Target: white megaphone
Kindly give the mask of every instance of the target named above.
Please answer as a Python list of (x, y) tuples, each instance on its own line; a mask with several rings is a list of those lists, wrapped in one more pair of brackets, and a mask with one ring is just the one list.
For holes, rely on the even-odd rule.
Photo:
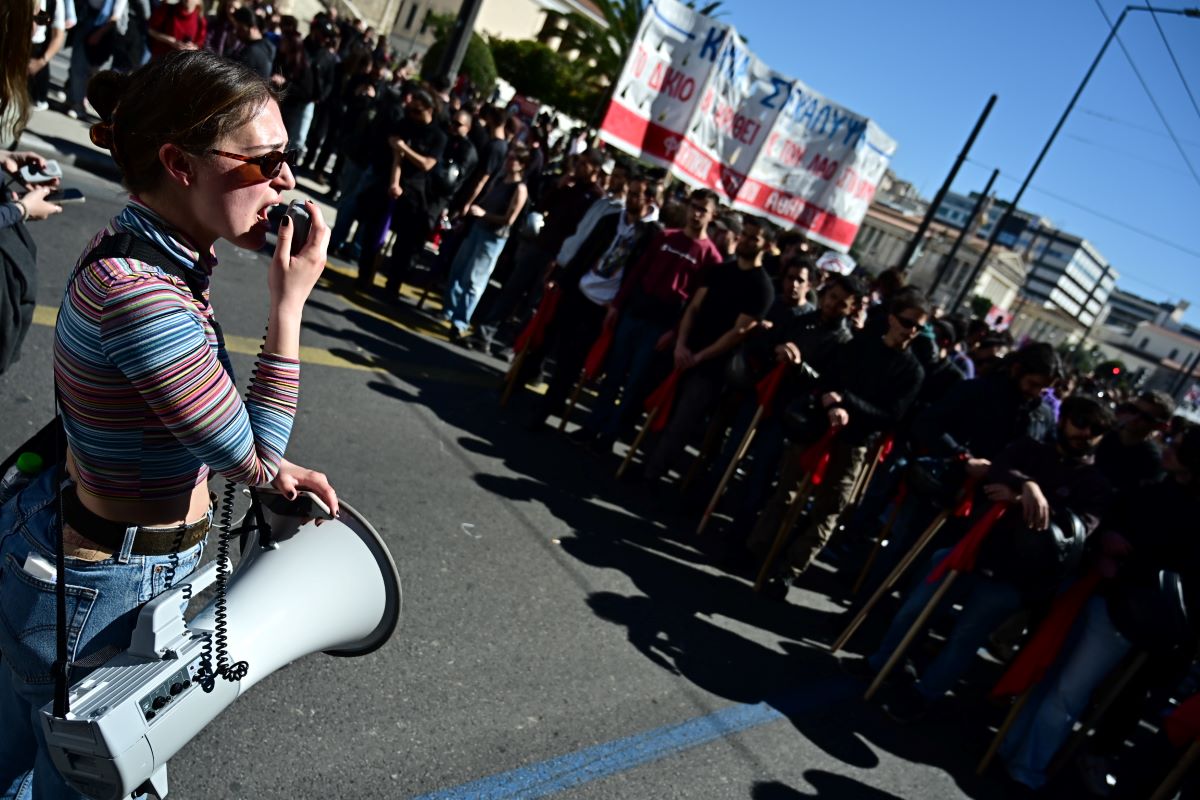
[[(256, 527), (242, 538), (243, 555), (228, 582), (226, 622), (218, 627), (216, 599), (188, 623), (182, 614), (187, 600), (217, 580), (219, 559), (196, 571), (191, 580), (157, 596), (141, 609), (130, 647), (70, 687), (70, 711), (64, 718), (54, 717), (51, 703), (40, 712), (48, 749), (56, 768), (76, 790), (96, 800), (125, 798), (136, 790), (163, 798), (167, 791), (166, 766), (169, 759), (245, 691), (277, 669), (318, 650), (334, 656), (360, 656), (376, 650), (388, 640), (398, 624), (402, 604), (401, 583), (394, 563), (380, 536), (364, 518), (343, 501), (336, 519), (311, 495), (302, 492), (295, 502), (260, 490), (263, 531)], [(204, 690), (205, 645), (249, 666), (244, 675), (231, 681), (217, 675), (210, 692)]]

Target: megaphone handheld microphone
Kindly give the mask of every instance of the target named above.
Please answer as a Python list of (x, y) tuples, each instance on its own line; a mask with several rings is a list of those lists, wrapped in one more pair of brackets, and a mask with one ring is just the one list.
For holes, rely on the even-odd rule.
[[(70, 712), (57, 718), (50, 703), (40, 711), (48, 750), (57, 769), (74, 788), (92, 798), (119, 800), (138, 790), (162, 798), (167, 794), (167, 761), (252, 685), (297, 658), (320, 650), (335, 656), (360, 656), (382, 647), (397, 627), (402, 603), (400, 580), (393, 560), (378, 533), (354, 508), (342, 501), (337, 519), (315, 496), (302, 491), (294, 501), (267, 489), (253, 490), (252, 509), (237, 528), (231, 525), (234, 486), (226, 485), (216, 559), (194, 573), (190, 581), (158, 595), (140, 610), (129, 648), (70, 687)], [(307, 577), (310, 572), (330, 570), (355, 577), (355, 591), (348, 592)], [(183, 614), (190, 597), (216, 583), (216, 598), (189, 622)], [(234, 571), (229, 568), (229, 542), (240, 535), (243, 555)], [(301, 582), (303, 591), (287, 592)]]

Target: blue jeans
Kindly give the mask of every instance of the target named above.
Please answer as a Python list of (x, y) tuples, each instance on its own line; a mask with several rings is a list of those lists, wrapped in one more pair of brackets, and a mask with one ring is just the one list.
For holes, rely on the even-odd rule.
[(333, 251), (345, 244), (352, 224), (355, 220), (359, 194), (367, 188), (374, 178), (368, 167), (362, 166), (347, 158), (343, 167), (339, 184), (342, 188), (342, 195), (337, 204), (335, 224), (332, 229), (329, 250)]
[[(48, 469), (0, 509), (0, 767), (0, 798), (83, 798), (63, 781), (46, 751), (39, 710), (53, 699), (54, 681), (51, 667), (56, 657), (56, 613), (55, 584), (25, 571), (24, 564), (32, 553), (53, 564), (57, 547), (55, 469)], [(67, 608), (69, 657), (76, 661), (110, 645), (127, 648), (140, 606), (170, 587), (170, 566), (174, 563), (176, 584), (197, 567), (203, 550), (204, 542), (175, 556), (146, 556), (130, 554), (137, 527), (127, 530), (122, 549), (100, 562), (66, 557)], [(71, 673), (72, 682), (82, 679), (83, 671)]]
[[(618, 323), (604, 369), (605, 376), (600, 386), (595, 407), (584, 426), (590, 431), (606, 435), (617, 435), (635, 423), (642, 410), (642, 404), (651, 387), (647, 386), (656, 354), (655, 347), (658, 340), (670, 328), (655, 321), (645, 320), (630, 314), (623, 314)], [(618, 395), (622, 401), (617, 405)]]
[(487, 285), (488, 281), (507, 240), (482, 224), (474, 221), (451, 266), (445, 316), (461, 332), (465, 332), (470, 323), (471, 317)]
[(1040, 788), (1047, 782), (1046, 768), (1073, 729), (1074, 724), (1086, 707), (1095, 688), (1116, 668), (1133, 646), (1112, 624), (1104, 597), (1093, 597), (1082, 611), (1061, 651), (1063, 655), (1039, 684), (1003, 742), (1000, 753), (1014, 779), (1033, 788)]
[[(962, 602), (962, 611), (947, 641), (933, 661), (923, 670), (916, 686), (919, 693), (930, 701), (944, 696), (967, 670), (976, 653), (996, 627), (1022, 606), (1022, 593), (1013, 585), (974, 573), (963, 573), (940, 603), (940, 613), (946, 613), (954, 602)], [(903, 604), (884, 637), (878, 650), (867, 659), (875, 670), (881, 669), (941, 583), (929, 583), (927, 579), (939, 562), (950, 553), (951, 547), (935, 552), (928, 563), (928, 567)], [(936, 612), (930, 619), (937, 619)]]

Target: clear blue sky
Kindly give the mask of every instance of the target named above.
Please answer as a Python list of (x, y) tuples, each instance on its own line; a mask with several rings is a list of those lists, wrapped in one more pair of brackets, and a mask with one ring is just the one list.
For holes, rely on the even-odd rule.
[[(764, 61), (861, 114), (874, 118), (900, 145), (891, 166), (899, 177), (912, 181), (928, 199), (936, 192), (991, 93), (999, 99), (970, 156), (952, 188), (960, 193), (982, 189), (993, 165), (1003, 172), (996, 186), (1002, 197), (1012, 197), (1109, 31), (1095, 0), (1014, 0), (1005, 4), (936, 0), (858, 2), (854, 0), (725, 0), (723, 20), (734, 24)], [(1156, 300), (1185, 298), (1194, 304), (1185, 321), (1200, 327), (1200, 181), (1193, 177), (1116, 41), (1109, 48), (1020, 205), (1050, 218), (1059, 228), (1090, 240), (1120, 273), (1119, 287)], [(1196, 170), (1200, 174), (1200, 119), (1170, 59), (1151, 14), (1131, 11), (1119, 34)], [(1157, 15), (1194, 96), (1200, 101), (1200, 19)], [(1187, 253), (1078, 208), (1083, 206), (1191, 251)], [(1124, 0), (1099, 0), (1113, 21), (1125, 5)], [(1182, 9), (1178, 0), (1164, 0), (1156, 6)]]

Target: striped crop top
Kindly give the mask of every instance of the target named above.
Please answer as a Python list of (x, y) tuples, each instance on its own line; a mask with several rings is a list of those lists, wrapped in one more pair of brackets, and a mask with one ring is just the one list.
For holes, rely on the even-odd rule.
[[(212, 308), (196, 300), (185, 283), (149, 263), (114, 257), (79, 268), (67, 287), (58, 317), (55, 336), (55, 373), (67, 439), (74, 455), (81, 487), (94, 496), (121, 500), (163, 498), (185, 494), (207, 479), (210, 468), (237, 483), (256, 485), (269, 482), (276, 474), (291, 433), (299, 390), (299, 361), (261, 352), (244, 403), (236, 389), (231, 364), (211, 320)], [(211, 253), (202, 257), (151, 210), (134, 200), (85, 249), (84, 256), (107, 234), (126, 232), (159, 246), (185, 268), (201, 274), (207, 301), (207, 280), (216, 259)]]

